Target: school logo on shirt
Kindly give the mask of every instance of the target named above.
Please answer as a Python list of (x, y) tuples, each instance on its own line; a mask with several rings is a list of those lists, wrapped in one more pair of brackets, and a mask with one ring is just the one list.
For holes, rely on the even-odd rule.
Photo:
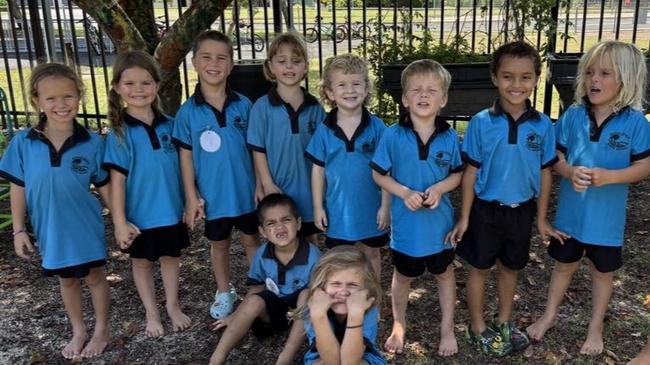
[(448, 167), (450, 164), (451, 159), (451, 155), (449, 152), (443, 151), (439, 151), (434, 154), (434, 158), (435, 162), (439, 167), (444, 168)]
[(540, 151), (541, 149), (541, 136), (535, 133), (529, 133), (526, 138), (526, 146), (529, 150), (534, 151)]
[(169, 134), (164, 134), (160, 137), (162, 148), (163, 146), (163, 151), (166, 153), (176, 153), (176, 149)]
[(374, 140), (370, 140), (364, 142), (361, 147), (362, 152), (366, 153), (370, 153), (370, 154), (374, 153), (375, 149), (375, 142)]
[(618, 150), (624, 150), (628, 149), (630, 142), (630, 138), (627, 134), (620, 132), (614, 132), (609, 135), (608, 141), (608, 145), (611, 149)]
[(239, 116), (238, 116), (234, 119), (233, 123), (236, 128), (241, 132), (245, 133), (247, 129), (247, 124), (245, 120), (244, 120)]
[(89, 170), (90, 164), (88, 159), (84, 157), (80, 156), (75, 156), (76, 157), (73, 157), (71, 163), (72, 161), (71, 167), (72, 171), (78, 174), (87, 174)]

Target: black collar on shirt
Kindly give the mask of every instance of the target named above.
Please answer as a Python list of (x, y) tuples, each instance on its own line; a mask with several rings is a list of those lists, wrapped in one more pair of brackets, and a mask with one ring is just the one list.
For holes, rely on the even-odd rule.
[(223, 110), (221, 112), (216, 108), (208, 103), (200, 88), (200, 83), (196, 83), (194, 94), (193, 93), (195, 104), (198, 106), (205, 105), (209, 106), (214, 114), (220, 128), (224, 128), (226, 125), (226, 110), (228, 105), (232, 102), (240, 100), (240, 98), (227, 84), (226, 89), (226, 99), (223, 106)]
[(263, 251), (262, 257), (269, 259), (276, 260), (278, 267), (278, 277), (279, 285), (285, 285), (285, 275), (287, 271), (295, 266), (300, 265), (304, 265), (308, 263), (309, 253), (309, 244), (300, 238), (298, 246), (294, 255), (290, 261), (285, 265), (276, 258), (275, 251), (275, 246), (273, 243), (269, 242), (266, 247), (264, 253)]
[(590, 142), (598, 142), (603, 131), (606, 125), (615, 117), (619, 115), (630, 107), (625, 105), (625, 107), (611, 114), (604, 120), (600, 126), (598, 126), (594, 112), (592, 110), (592, 105), (587, 96), (583, 97), (583, 102), (585, 106), (590, 123)]
[(153, 121), (151, 125), (147, 124), (131, 115), (125, 112), (124, 111), (123, 116), (124, 122), (128, 125), (133, 127), (140, 126), (145, 129), (153, 150), (158, 150), (161, 146), (157, 134), (155, 130), (158, 125), (167, 121), (167, 117), (162, 114), (156, 114)]
[(299, 134), (299, 126), (298, 119), (300, 114), (303, 110), (309, 106), (318, 104), (318, 100), (312, 95), (308, 93), (305, 89), (301, 87), (304, 97), (304, 101), (297, 110), (294, 110), (291, 104), (285, 102), (280, 96), (277, 91), (277, 86), (272, 86), (268, 93), (268, 99), (271, 105), (276, 106), (284, 106), (286, 110), (289, 115), (290, 119), (292, 134)]
[(505, 115), (508, 121), (509, 130), (508, 131), (508, 144), (517, 144), (518, 136), (518, 126), (523, 123), (527, 121), (532, 120), (537, 121), (541, 119), (539, 112), (534, 109), (529, 99), (526, 100), (526, 109), (524, 113), (516, 120), (503, 108), (500, 102), (500, 98), (496, 98), (493, 104), (489, 109), (489, 113), (494, 116)]
[(90, 133), (82, 126), (73, 119), (73, 134), (65, 140), (58, 152), (43, 132), (47, 118), (44, 113), (41, 113), (38, 125), (30, 130), (26, 137), (33, 140), (40, 140), (48, 146), (50, 158), (50, 163), (52, 167), (60, 167), (62, 155), (77, 144), (90, 140)]
[(445, 118), (438, 116), (437, 115), (434, 121), (435, 125), (435, 129), (433, 134), (429, 138), (426, 142), (423, 142), (419, 134), (414, 130), (414, 126), (409, 114), (405, 113), (400, 117), (399, 121), (399, 125), (411, 130), (412, 130), (416, 137), (417, 143), (419, 160), (425, 160), (428, 158), (429, 150), (430, 145), (435, 138), (446, 131), (451, 127)]
[(349, 141), (347, 137), (342, 129), (337, 123), (337, 116), (338, 109), (336, 108), (332, 109), (328, 114), (324, 122), (324, 124), (328, 127), (333, 131), (335, 136), (340, 139), (345, 143), (346, 147), (346, 152), (354, 152), (354, 145), (355, 141), (363, 132), (370, 124), (370, 114), (365, 107), (362, 110), (362, 114), (360, 123), (357, 127)]

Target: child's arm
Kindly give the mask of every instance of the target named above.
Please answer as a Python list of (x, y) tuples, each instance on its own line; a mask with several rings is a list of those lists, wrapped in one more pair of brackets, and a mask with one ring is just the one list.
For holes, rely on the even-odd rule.
[(567, 179), (572, 183), (573, 187), (577, 192), (581, 192), (586, 190), (589, 185), (591, 185), (591, 176), (587, 172), (587, 168), (583, 166), (573, 166), (569, 165), (563, 152), (559, 150), (557, 150), (558, 161), (553, 167), (554, 170), (563, 177)]
[(268, 161), (266, 156), (263, 152), (253, 151), (253, 158), (255, 173), (260, 182), (265, 196), (274, 193), (283, 193), (275, 184), (272, 178), (268, 165)]
[(460, 184), (461, 180), (462, 172), (456, 172), (452, 173), (444, 179), (432, 185), (425, 190), (424, 196), (426, 197), (423, 203), (424, 206), (427, 206), (431, 209), (435, 209), (439, 205), (440, 199), (444, 194), (453, 190)]
[[(136, 236), (140, 234), (139, 228), (127, 221), (125, 210), (125, 186), (126, 176), (116, 170), (112, 169), (110, 171), (111, 178), (110, 179), (111, 196), (103, 199), (111, 202), (111, 213), (113, 220), (115, 239), (120, 248), (125, 249), (131, 245)], [(107, 190), (109, 185), (104, 185), (100, 190), (100, 195), (103, 187)]]
[(550, 194), (552, 186), (552, 176), (550, 168), (545, 168), (541, 170), (541, 179), (540, 194), (537, 201), (537, 219), (538, 231), (542, 239), (545, 244), (549, 242), (549, 235), (555, 238), (562, 244), (564, 244), (564, 239), (571, 238), (568, 234), (556, 229), (548, 222), (547, 215), (548, 207), (550, 198)]
[(34, 253), (34, 247), (30, 240), (26, 230), (25, 224), (26, 210), (25, 191), (23, 187), (14, 183), (10, 183), (10, 200), (13, 228), (14, 248), (17, 255), (22, 258), (26, 259), (30, 259), (30, 253)]
[(381, 189), (382, 193), (381, 200), (381, 205), (377, 213), (377, 225), (379, 230), (385, 230), (390, 226), (391, 222), (390, 209), (391, 211), (391, 193), (384, 189)]
[(358, 364), (360, 363), (365, 350), (363, 335), (363, 323), (366, 310), (370, 308), (374, 302), (375, 298), (368, 298), (368, 291), (364, 289), (353, 293), (348, 297), (347, 302), (348, 311), (346, 331), (340, 349), (340, 364)]
[(389, 174), (383, 175), (373, 169), (372, 175), (375, 182), (383, 189), (394, 195), (395, 195), (403, 199), (408, 209), (414, 211), (422, 207), (423, 199), (422, 194), (424, 193), (411, 190), (411, 189), (399, 183), (390, 176)]
[(476, 180), (477, 167), (476, 167), (468, 163), (462, 175), (461, 186), (462, 202), (460, 215), (456, 223), (451, 232), (448, 233), (445, 242), (448, 242), (455, 246), (462, 238), (468, 227), (469, 217), (474, 198), (475, 198), (474, 187)]
[(185, 195), (185, 209), (183, 219), (184, 223), (191, 229), (193, 229), (196, 222), (199, 219), (205, 218), (205, 214), (199, 198), (195, 183), (195, 175), (192, 157), (192, 151), (182, 147), (179, 148), (180, 158), (180, 163), (182, 179)]
[(622, 169), (612, 170), (601, 168), (589, 168), (584, 171), (591, 176), (591, 184), (597, 187), (612, 184), (623, 184), (639, 182), (650, 174), (650, 157), (646, 157), (646, 158), (632, 162), (631, 166)]
[(312, 164), (312, 177), (311, 181), (312, 189), (312, 195), (314, 219), (315, 226), (322, 231), (326, 231), (328, 224), (327, 215), (325, 209), (324, 210), (323, 198), (325, 191), (325, 183), (324, 168), (316, 164)]
[(311, 322), (314, 329), (315, 336), (316, 348), (320, 356), (322, 364), (340, 364), (340, 345), (332, 329), (328, 319), (327, 312), (331, 306), (333, 300), (322, 289), (318, 289), (313, 294), (309, 302), (309, 313)]

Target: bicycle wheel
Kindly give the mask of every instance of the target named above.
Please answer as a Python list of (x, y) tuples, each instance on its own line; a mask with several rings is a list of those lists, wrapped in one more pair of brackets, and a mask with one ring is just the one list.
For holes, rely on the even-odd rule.
[(264, 39), (260, 36), (256, 34), (255, 33), (253, 37), (254, 39), (254, 48), (256, 52), (262, 52), (265, 46)]
[(305, 33), (305, 41), (309, 43), (314, 43), (318, 38), (318, 30), (314, 28), (308, 28)]
[(341, 25), (339, 25), (335, 30), (335, 34), (336, 42), (339, 43), (343, 41), (347, 38), (347, 31), (345, 27)]

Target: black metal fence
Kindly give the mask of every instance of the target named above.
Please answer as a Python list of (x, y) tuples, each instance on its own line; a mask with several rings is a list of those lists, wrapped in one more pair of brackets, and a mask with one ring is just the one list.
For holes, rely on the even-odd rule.
[[(507, 40), (512, 21), (515, 1), (499, 0), (234, 0), (225, 15), (216, 21), (212, 27), (232, 34), (238, 60), (264, 58), (269, 41), (275, 32), (290, 29), (303, 33), (308, 44), (313, 68), (305, 85), (312, 89), (327, 57), (338, 53), (354, 52), (366, 56), (368, 39), (381, 26), (387, 39), (394, 37), (406, 26), (413, 32), (428, 30), (433, 37), (443, 42), (459, 37), (465, 40), (472, 50), (489, 53), (493, 51), (495, 44)], [(88, 92), (80, 114), (87, 125), (100, 128), (106, 113), (106, 97), (109, 86), (110, 68), (116, 47), (91, 18), (67, 0), (0, 0), (0, 48), (5, 69), (0, 76), (0, 85), (7, 95), (9, 110), (1, 110), (3, 128), (7, 128), (7, 115), (23, 124), (28, 110), (27, 82), (30, 71), (40, 57), (75, 65), (86, 84)], [(531, 23), (524, 27), (527, 38), (539, 48), (559, 52), (581, 52), (602, 39), (617, 39), (634, 43), (645, 50), (650, 47), (649, 0), (551, 0), (555, 5), (549, 11), (558, 28), (550, 36)], [(154, 2), (157, 29), (161, 35), (186, 8), (185, 0)], [(557, 95), (550, 91), (551, 86), (542, 82), (534, 95), (535, 106), (553, 115), (558, 114)], [(195, 76), (185, 61), (181, 67), (184, 98), (189, 96)]]

